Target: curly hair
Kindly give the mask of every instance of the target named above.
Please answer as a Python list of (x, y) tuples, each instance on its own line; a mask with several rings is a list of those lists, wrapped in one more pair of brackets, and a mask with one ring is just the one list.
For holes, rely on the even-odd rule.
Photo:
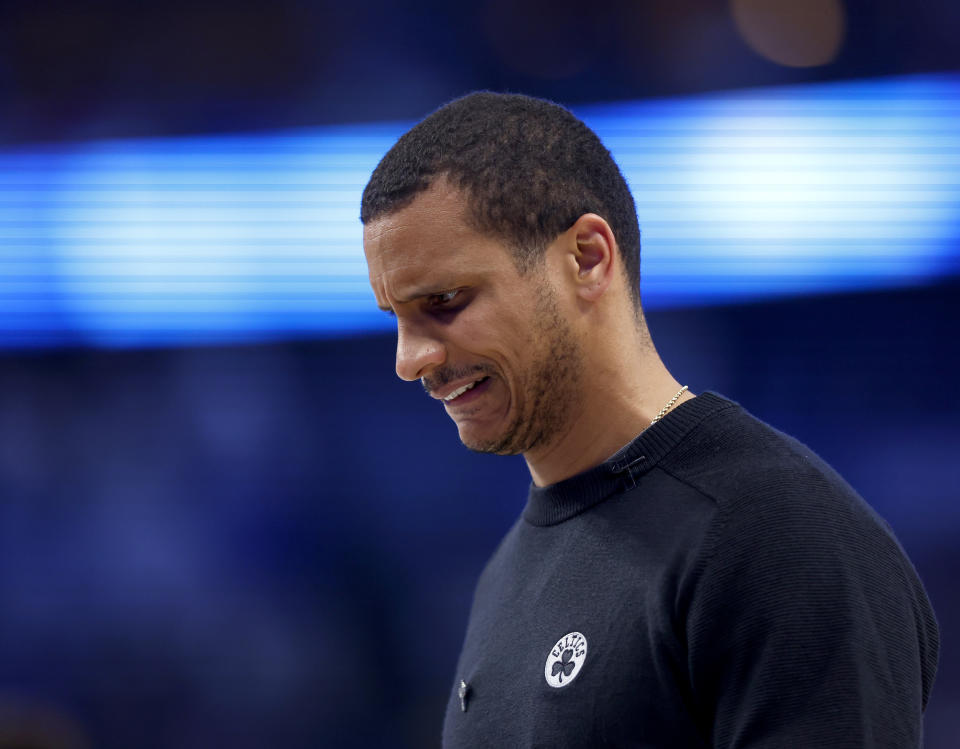
[(604, 218), (614, 232), (635, 307), (640, 305), (639, 280), (640, 234), (633, 197), (616, 163), (597, 135), (567, 109), (552, 102), (522, 95), (479, 92), (454, 100), (435, 111), (403, 135), (378, 164), (363, 192), (360, 218), (364, 224), (403, 208), (442, 175), (468, 196), (470, 208), (468, 218), (477, 230), (497, 237), (509, 247), (520, 272), (525, 273), (542, 259), (546, 247), (585, 213), (594, 213)]

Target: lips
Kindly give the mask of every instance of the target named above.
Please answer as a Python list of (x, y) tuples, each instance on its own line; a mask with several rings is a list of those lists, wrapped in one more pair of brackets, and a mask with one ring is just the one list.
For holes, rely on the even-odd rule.
[(442, 401), (446, 407), (458, 406), (472, 401), (488, 388), (490, 377), (486, 375), (482, 375), (469, 380), (456, 382), (438, 391), (431, 392), (432, 396)]
[(422, 377), (421, 382), (426, 393), (435, 399), (446, 401), (452, 400), (473, 388), (482, 381), (490, 376), (491, 372), (487, 371), (485, 367), (475, 366), (475, 367), (445, 370), (438, 371), (429, 377)]
[(448, 403), (456, 399), (476, 386), (486, 379), (486, 377), (482, 377), (475, 381), (459, 387), (447, 395), (442, 398), (443, 401)]

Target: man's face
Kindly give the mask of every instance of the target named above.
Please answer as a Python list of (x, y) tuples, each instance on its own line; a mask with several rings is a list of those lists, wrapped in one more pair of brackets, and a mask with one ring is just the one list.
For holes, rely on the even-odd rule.
[(368, 223), (364, 230), (364, 246), (371, 284), (379, 306), (396, 314), (398, 334), (396, 372), (404, 380), (420, 379), (428, 393), (439, 400), (457, 425), (462, 442), (473, 450), (506, 454), (524, 453), (548, 445), (569, 427), (580, 387), (583, 367), (580, 346), (561, 312), (545, 266), (537, 266), (521, 276), (508, 250), (500, 241), (475, 231), (465, 220), (466, 198), (441, 179), (404, 209)]

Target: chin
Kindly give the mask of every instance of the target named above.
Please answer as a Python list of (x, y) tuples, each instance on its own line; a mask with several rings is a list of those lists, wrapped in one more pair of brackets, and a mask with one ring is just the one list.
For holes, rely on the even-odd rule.
[(490, 442), (480, 443), (474, 443), (463, 441), (461, 442), (465, 447), (473, 452), (483, 454), (492, 454), (505, 456), (522, 454), (522, 451), (512, 449), (508, 447), (501, 447), (499, 443)]
[(497, 453), (496, 445), (502, 440), (496, 438), (496, 436), (492, 439), (479, 435), (472, 430), (466, 430), (460, 429), (459, 434), (461, 442), (465, 447), (472, 451), (480, 453)]
[(460, 440), (465, 447), (474, 452), (480, 453), (504, 455), (513, 455), (522, 454), (523, 450), (516, 443), (516, 429), (488, 430), (472, 429), (468, 426), (458, 426)]

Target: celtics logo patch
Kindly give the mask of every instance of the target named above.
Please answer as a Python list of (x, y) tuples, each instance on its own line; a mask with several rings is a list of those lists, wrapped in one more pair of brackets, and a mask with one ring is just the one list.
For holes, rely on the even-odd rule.
[(551, 649), (547, 658), (544, 671), (545, 678), (548, 685), (555, 688), (562, 688), (572, 682), (578, 675), (586, 658), (587, 650), (587, 640), (580, 632), (572, 632), (559, 639)]

